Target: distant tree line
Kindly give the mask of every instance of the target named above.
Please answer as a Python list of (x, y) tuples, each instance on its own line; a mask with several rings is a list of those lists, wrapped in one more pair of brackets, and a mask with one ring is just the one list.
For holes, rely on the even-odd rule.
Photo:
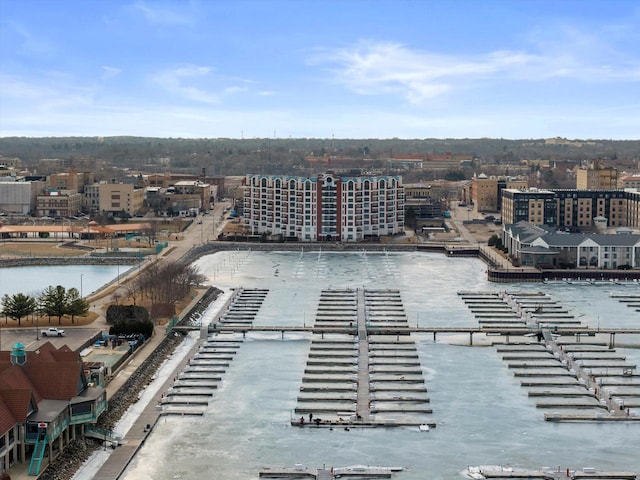
[(242, 175), (249, 173), (310, 175), (326, 170), (326, 165), (310, 166), (304, 159), (310, 156), (332, 155), (360, 159), (369, 165), (397, 154), (437, 154), (449, 152), (469, 155), (478, 159), (481, 165), (505, 165), (516, 164), (525, 159), (537, 159), (578, 163), (597, 158), (607, 159), (611, 166), (637, 165), (640, 148), (640, 140), (602, 140), (584, 141), (578, 145), (546, 143), (544, 139), (528, 139), (514, 140), (498, 138), (466, 139), (332, 139), (310, 138), (259, 138), (239, 139), (223, 138), (195, 139), (128, 137), (54, 137), (46, 138), (0, 137), (0, 155), (21, 158), (26, 168), (35, 168), (39, 160), (45, 158), (66, 158), (76, 167), (86, 164), (88, 160), (101, 168), (95, 170), (98, 180), (119, 179), (133, 169), (145, 172), (167, 171), (198, 175), (204, 168), (207, 175), (214, 176)]

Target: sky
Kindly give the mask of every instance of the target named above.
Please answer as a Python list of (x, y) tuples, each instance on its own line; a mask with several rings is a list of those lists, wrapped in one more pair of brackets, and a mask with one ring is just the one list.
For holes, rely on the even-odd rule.
[(0, 136), (136, 136), (196, 138), (499, 138), (640, 139), (640, 2), (634, 0), (221, 0), (0, 0)]

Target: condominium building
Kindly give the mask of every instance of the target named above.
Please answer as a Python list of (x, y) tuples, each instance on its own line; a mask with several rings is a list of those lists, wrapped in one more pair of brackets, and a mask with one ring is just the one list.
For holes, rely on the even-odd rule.
[(614, 227), (623, 226), (638, 226), (638, 208), (637, 204), (640, 200), (640, 195), (636, 192), (627, 192), (620, 190), (540, 190), (534, 188), (524, 191), (513, 189), (507, 189), (503, 191), (502, 200), (502, 218), (504, 224), (513, 224), (523, 220), (536, 225), (545, 225), (554, 227), (587, 228), (594, 226), (594, 218), (606, 219), (608, 226)]
[(242, 217), (248, 232), (254, 235), (268, 234), (301, 241), (359, 241), (369, 238), (404, 233), (405, 194), (401, 176), (370, 176), (340, 177), (329, 171), (315, 178), (305, 177), (246, 175)]

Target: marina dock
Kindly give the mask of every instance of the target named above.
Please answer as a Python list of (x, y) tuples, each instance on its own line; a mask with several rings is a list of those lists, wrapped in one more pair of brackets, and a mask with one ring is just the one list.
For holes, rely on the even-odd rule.
[(406, 329), (408, 325), (399, 290), (344, 289), (340, 290), (325, 290), (321, 293), (315, 325), (321, 325), (325, 328), (349, 328), (331, 336), (322, 333), (311, 342), (297, 405), (290, 423), (300, 427), (335, 427), (416, 426), (425, 430), (436, 426), (430, 418), (431, 410), (415, 344), (409, 340), (378, 335), (370, 336), (370, 332), (391, 325), (395, 328)]
[(384, 478), (391, 478), (393, 474), (402, 471), (402, 468), (396, 467), (363, 466), (341, 467), (336, 467), (313, 469), (299, 465), (293, 467), (275, 468), (264, 468), (259, 473), (259, 478), (309, 478), (319, 480), (330, 480), (343, 477), (348, 478), (365, 478), (369, 479)]
[(518, 318), (508, 320), (509, 328), (519, 323), (531, 329), (532, 333), (495, 345), (497, 351), (523, 387), (528, 390), (528, 396), (535, 400), (535, 407), (544, 411), (544, 419), (551, 422), (604, 421), (640, 421), (640, 417), (635, 410), (640, 404), (640, 382), (634, 380), (636, 365), (627, 363), (625, 356), (617, 354), (612, 341), (608, 344), (596, 341), (594, 337), (577, 335), (574, 342), (566, 338), (567, 328), (583, 328), (580, 322), (567, 310), (546, 294), (531, 292), (505, 292), (500, 293), (494, 292), (458, 292), (466, 305), (474, 312), (482, 308), (482, 318), (491, 317), (494, 326), (504, 325), (509, 311)]

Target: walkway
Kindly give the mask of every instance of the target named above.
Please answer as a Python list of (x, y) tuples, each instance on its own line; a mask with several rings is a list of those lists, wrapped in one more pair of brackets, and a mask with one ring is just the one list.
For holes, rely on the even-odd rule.
[(370, 411), (369, 407), (370, 403), (369, 364), (369, 344), (366, 325), (367, 315), (365, 304), (365, 290), (359, 288), (357, 291), (357, 317), (358, 339), (358, 366), (357, 401), (356, 414), (362, 421), (366, 423), (370, 422)]
[[(115, 449), (106, 462), (97, 473), (93, 480), (117, 480), (131, 461), (138, 450), (143, 444), (160, 417), (162, 413), (159, 405), (165, 392), (171, 388), (175, 376), (185, 368), (191, 358), (198, 350), (204, 340), (198, 340), (173, 372), (149, 402), (144, 410), (123, 438), (122, 445)], [(112, 380), (106, 388), (109, 400), (136, 371), (139, 367), (164, 339), (164, 327), (157, 327), (154, 335)], [(180, 314), (180, 319), (191, 311), (207, 290), (200, 290), (191, 302)], [(150, 429), (146, 428), (149, 424)]]
[[(162, 410), (159, 406), (163, 395), (172, 385), (174, 380), (174, 375), (169, 375), (166, 381), (154, 396), (123, 438), (122, 445), (116, 448), (104, 464), (93, 478), (93, 480), (117, 480), (132, 460), (139, 449), (144, 443), (147, 437), (151, 432), (162, 414)], [(188, 363), (190, 358), (197, 352), (203, 341), (199, 340), (191, 349), (174, 371), (176, 374), (184, 369)]]

